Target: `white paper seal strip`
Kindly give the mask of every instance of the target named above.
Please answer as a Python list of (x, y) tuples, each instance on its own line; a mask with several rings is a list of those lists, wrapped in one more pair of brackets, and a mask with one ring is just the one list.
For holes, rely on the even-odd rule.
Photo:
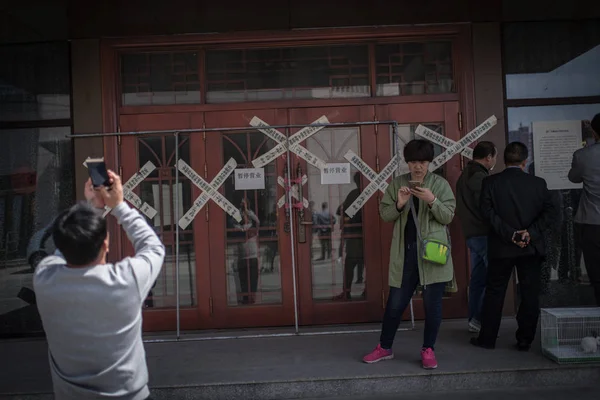
[[(326, 116), (322, 116), (311, 124), (303, 128), (289, 138), (289, 150), (320, 170), (324, 168), (326, 164), (324, 161), (299, 144), (300, 143), (324, 128), (324, 126), (313, 126), (313, 124), (328, 124), (329, 122)], [(253, 167), (258, 168), (265, 166), (287, 151), (288, 142), (286, 136), (277, 130), (271, 127), (255, 115), (250, 122), (250, 125), (256, 128), (261, 132), (278, 143), (274, 148), (252, 161)]]
[(242, 218), (239, 210), (221, 194), (218, 191), (229, 175), (235, 170), (237, 163), (233, 158), (231, 158), (219, 172), (210, 184), (207, 182), (182, 159), (178, 160), (177, 166), (180, 172), (188, 178), (195, 185), (204, 192), (194, 201), (192, 206), (180, 220), (178, 225), (184, 230), (192, 222), (194, 218), (210, 198), (228, 214), (234, 218), (239, 223)]

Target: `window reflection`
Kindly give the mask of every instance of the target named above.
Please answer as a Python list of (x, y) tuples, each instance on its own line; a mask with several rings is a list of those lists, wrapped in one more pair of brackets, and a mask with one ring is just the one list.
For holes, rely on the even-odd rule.
[[(543, 289), (542, 305), (547, 307), (587, 305), (595, 304), (593, 291), (590, 285), (581, 251), (578, 225), (574, 224), (573, 220), (578, 208), (582, 190), (577, 188), (570, 190), (553, 190), (552, 194), (556, 207), (561, 211), (553, 221), (554, 225), (546, 238), (547, 257), (543, 265), (542, 276)], [(528, 173), (535, 173), (535, 155), (533, 151), (532, 127), (534, 122), (541, 121), (582, 121), (582, 142), (592, 134), (584, 128), (583, 120), (590, 120), (600, 109), (600, 104), (591, 104), (587, 105), (572, 105), (508, 108), (508, 142), (519, 141), (527, 145), (529, 152)]]
[(600, 21), (594, 21), (521, 23), (506, 24), (504, 30), (506, 85), (508, 99), (545, 98), (590, 96), (600, 95), (600, 79), (598, 79), (598, 65), (600, 65)]
[(3, 145), (0, 149), (0, 285), (0, 335), (7, 334), (41, 332), (42, 328), (35, 304), (35, 296), (32, 289), (32, 276), (35, 266), (45, 255), (52, 254), (55, 249), (49, 229), (54, 219), (60, 211), (71, 205), (73, 200), (73, 170), (71, 141), (64, 136), (70, 134), (70, 127), (55, 128), (0, 130), (0, 139)]
[[(227, 278), (227, 305), (232, 306), (246, 306), (262, 304), (278, 304), (282, 302), (281, 279), (281, 271), (279, 261), (279, 245), (277, 233), (277, 176), (274, 161), (264, 166), (265, 190), (235, 190), (235, 174), (230, 175), (223, 185), (225, 197), (239, 210), (242, 220), (238, 221), (226, 214), (226, 240), (224, 272)], [(237, 161), (237, 168), (253, 168), (251, 161), (275, 147), (275, 142), (259, 132), (227, 134), (223, 136), (223, 159), (226, 163), (231, 157)]]

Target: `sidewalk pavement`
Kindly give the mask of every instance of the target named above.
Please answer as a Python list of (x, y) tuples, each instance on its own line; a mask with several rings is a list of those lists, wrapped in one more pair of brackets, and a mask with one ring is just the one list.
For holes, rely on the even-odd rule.
[[(209, 399), (277, 399), (342, 396), (383, 396), (398, 393), (420, 391), (502, 389), (519, 387), (576, 386), (598, 385), (600, 381), (600, 365), (582, 365), (560, 366), (542, 356), (538, 340), (530, 352), (524, 353), (513, 349), (515, 325), (514, 319), (504, 319), (496, 350), (486, 350), (473, 347), (468, 342), (470, 337), (465, 320), (452, 320), (443, 322), (436, 349), (439, 368), (433, 371), (423, 370), (420, 365), (420, 350), (422, 338), (422, 325), (418, 323), (415, 331), (398, 331), (394, 348), (396, 359), (371, 365), (361, 363), (361, 357), (377, 345), (379, 333), (366, 333), (238, 339), (146, 343), (147, 359), (150, 372), (150, 383), (154, 399), (204, 398)], [(46, 399), (52, 390), (47, 361), (47, 348), (44, 341), (14, 341), (0, 341), (0, 396), (11, 394), (8, 399)], [(183, 339), (206, 339), (210, 333), (203, 333)], [(302, 332), (319, 332), (320, 328), (307, 328)], [(274, 329), (269, 333), (290, 331)], [(151, 339), (159, 339), (165, 336), (156, 336)], [(378, 325), (367, 326), (377, 329)]]

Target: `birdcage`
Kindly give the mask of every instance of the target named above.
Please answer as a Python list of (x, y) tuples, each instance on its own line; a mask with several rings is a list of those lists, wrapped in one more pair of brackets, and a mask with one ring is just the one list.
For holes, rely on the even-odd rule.
[[(600, 344), (598, 338), (600, 334), (600, 307), (596, 308), (547, 308), (541, 310), (541, 341), (543, 354), (560, 364), (594, 362), (600, 362)], [(590, 349), (590, 342), (593, 343)], [(592, 336), (595, 340), (590, 339)]]

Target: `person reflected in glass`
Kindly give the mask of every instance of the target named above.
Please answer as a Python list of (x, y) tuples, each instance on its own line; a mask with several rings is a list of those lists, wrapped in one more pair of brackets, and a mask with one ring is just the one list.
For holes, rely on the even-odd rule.
[(580, 234), (581, 247), (588, 276), (594, 291), (596, 305), (600, 308), (600, 144), (600, 113), (594, 116), (589, 126), (593, 133), (593, 140), (583, 148), (576, 151), (573, 155), (572, 166), (568, 174), (568, 179), (574, 183), (583, 183), (583, 191), (575, 218)]
[(363, 358), (364, 362), (369, 364), (394, 358), (392, 345), (404, 312), (418, 287), (422, 287), (425, 316), (424, 336), (421, 351), (422, 368), (433, 369), (438, 367), (434, 349), (442, 318), (442, 299), (446, 291), (456, 292), (453, 263), (449, 253), (444, 265), (424, 260), (421, 248), (421, 239), (433, 240), (450, 245), (450, 239), (447, 227), (453, 220), (456, 206), (455, 198), (449, 183), (442, 177), (428, 171), (429, 166), (434, 157), (434, 148), (431, 142), (424, 140), (412, 140), (404, 147), (404, 159), (408, 163), (409, 173), (394, 178), (386, 190), (379, 208), (381, 218), (386, 222), (393, 222), (394, 226), (389, 265), (389, 279), (390, 291), (385, 311), (379, 343), (375, 349)]
[[(354, 176), (354, 182), (357, 186), (347, 196), (344, 201), (338, 208), (336, 213), (340, 218), (342, 223), (343, 241), (344, 245), (340, 244), (339, 258), (343, 258), (343, 248), (346, 247), (346, 257), (344, 263), (344, 283), (343, 292), (334, 298), (334, 300), (351, 300), (351, 288), (354, 278), (354, 270), (357, 269), (357, 284), (363, 283), (364, 279), (363, 276), (364, 266), (363, 251), (362, 228), (362, 211), (359, 210), (352, 218), (344, 214), (344, 210), (348, 209), (360, 195), (360, 173), (356, 172)], [(362, 298), (367, 293), (363, 291)]]
[(322, 202), (321, 210), (316, 216), (317, 227), (321, 246), (321, 258), (317, 259), (317, 261), (323, 260), (327, 260), (331, 258), (331, 227), (336, 223), (336, 219), (334, 215), (329, 211), (328, 202)]
[(244, 232), (244, 238), (238, 245), (238, 263), (237, 267), (240, 286), (240, 290), (238, 298), (241, 304), (255, 304), (259, 272), (258, 263), (258, 230), (260, 223), (259, 219), (249, 206), (248, 199), (242, 198), (239, 209), (242, 219), (241, 223), (234, 224), (234, 228), (240, 231)]

